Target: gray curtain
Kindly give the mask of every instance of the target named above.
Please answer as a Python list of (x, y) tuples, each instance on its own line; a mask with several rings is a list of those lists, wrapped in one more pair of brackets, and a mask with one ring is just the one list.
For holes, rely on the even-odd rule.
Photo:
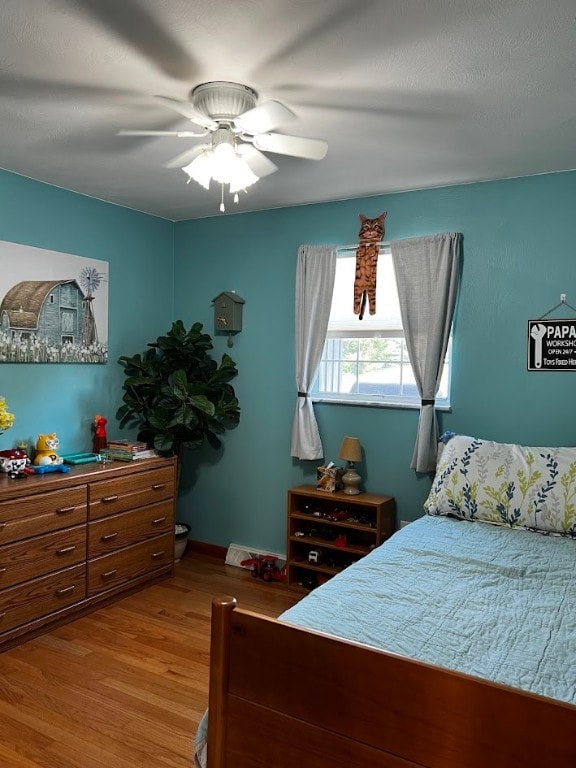
[(316, 374), (321, 357), (328, 327), (336, 268), (336, 248), (322, 246), (300, 246), (298, 254), (296, 277), (295, 323), (296, 355), (296, 380), (298, 393), (292, 431), (291, 455), (300, 459), (319, 459), (323, 457), (323, 449), (309, 392)]
[(418, 472), (434, 471), (436, 466), (438, 433), (435, 405), (435, 398), (440, 383), (455, 305), (460, 269), (460, 247), (461, 237), (459, 233), (447, 233), (391, 242), (391, 251), (397, 283), (402, 320), (408, 352), (421, 400), (417, 438), (410, 467)]

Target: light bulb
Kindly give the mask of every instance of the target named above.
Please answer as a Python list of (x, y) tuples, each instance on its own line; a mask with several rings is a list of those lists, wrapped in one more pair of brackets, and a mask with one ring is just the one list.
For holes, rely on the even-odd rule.
[(215, 149), (212, 154), (211, 165), (211, 173), (214, 180), (220, 183), (229, 183), (231, 174), (234, 173), (234, 164), (236, 157), (233, 146), (227, 143), (221, 143)]

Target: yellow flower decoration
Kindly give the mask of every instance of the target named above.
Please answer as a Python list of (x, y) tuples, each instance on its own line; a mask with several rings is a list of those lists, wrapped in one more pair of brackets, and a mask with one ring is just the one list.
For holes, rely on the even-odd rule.
[(15, 418), (14, 414), (8, 412), (5, 398), (0, 396), (0, 434), (10, 428), (14, 424)]

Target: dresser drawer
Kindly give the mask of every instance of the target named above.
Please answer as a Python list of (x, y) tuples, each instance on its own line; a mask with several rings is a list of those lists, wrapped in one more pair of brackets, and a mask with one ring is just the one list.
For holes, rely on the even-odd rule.
[(145, 540), (173, 530), (174, 526), (174, 519), (173, 504), (171, 499), (167, 499), (156, 504), (103, 518), (99, 520), (90, 522), (88, 526), (88, 557), (93, 558)]
[(5, 473), (0, 473), (0, 651), (39, 634), (57, 623), (64, 622), (147, 584), (170, 575), (174, 561), (176, 460), (171, 457), (123, 463), (75, 465), (66, 473), (35, 474), (21, 480), (10, 479)]
[[(0, 545), (68, 527), (86, 522), (87, 514), (87, 485), (76, 486), (65, 490), (36, 494), (0, 502)], [(18, 482), (26, 483), (26, 479)]]
[(110, 588), (134, 578), (144, 575), (164, 566), (169, 566), (173, 565), (174, 549), (174, 536), (173, 532), (139, 543), (113, 553), (102, 556), (90, 561), (88, 565), (88, 596), (92, 595)]
[(25, 541), (0, 546), (0, 589), (46, 574), (63, 569), (68, 566), (82, 562), (86, 557), (86, 526), (82, 525), (65, 530), (51, 533), (29, 539)]
[(89, 493), (89, 519), (92, 520), (132, 509), (166, 499), (174, 499), (174, 470), (171, 466), (147, 471), (135, 472), (124, 476), (96, 482), (90, 484)]
[(5, 632), (13, 628), (57, 611), (86, 597), (86, 567), (84, 563), (55, 573), (28, 581), (23, 584), (0, 591), (0, 633)]

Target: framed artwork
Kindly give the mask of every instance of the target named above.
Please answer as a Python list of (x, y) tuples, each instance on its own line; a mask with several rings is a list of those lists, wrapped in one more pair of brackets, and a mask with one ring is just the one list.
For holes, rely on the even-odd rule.
[(102, 364), (108, 361), (108, 295), (109, 275), (108, 262), (0, 240), (0, 363), (83, 363)]

